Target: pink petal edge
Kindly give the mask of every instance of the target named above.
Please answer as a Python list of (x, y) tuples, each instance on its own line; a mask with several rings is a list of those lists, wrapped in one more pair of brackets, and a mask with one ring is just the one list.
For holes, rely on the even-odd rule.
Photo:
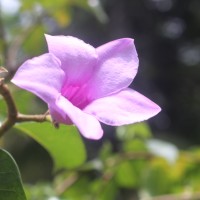
[(103, 131), (99, 122), (95, 117), (86, 113), (85, 113), (78, 108), (72, 105), (67, 99), (60, 95), (57, 99), (56, 102), (55, 106), (57, 107), (53, 108), (58, 111), (62, 115), (63, 119), (65, 117), (69, 117), (71, 120), (77, 127), (82, 135), (87, 138), (96, 140), (100, 139), (103, 135)]
[(137, 73), (139, 61), (133, 39), (127, 38), (122, 38), (105, 44), (97, 48), (96, 51), (98, 55), (98, 62), (94, 72), (93, 76), (88, 84), (88, 99), (96, 99), (101, 98), (120, 91), (121, 90), (128, 87), (131, 83)]
[(84, 107), (84, 112), (95, 116), (101, 122), (109, 125), (118, 126), (122, 125), (129, 124), (146, 120), (160, 112), (160, 107), (156, 104), (141, 94), (129, 88), (127, 88), (115, 94), (102, 98), (96, 100), (91, 103), (85, 108)]
[(74, 84), (77, 85), (75, 86), (84, 84), (93, 74), (94, 66), (96, 65), (97, 59), (97, 55), (94, 47), (77, 38), (70, 36), (53, 36), (45, 34), (46, 39), (48, 46), (49, 52), (54, 54), (55, 56), (61, 60), (61, 67), (65, 72), (67, 79), (67, 83), (70, 85)]
[(47, 53), (37, 57), (30, 59), (23, 63), (21, 67), (20, 67), (11, 81), (12, 82), (16, 85), (33, 93), (38, 96), (42, 99), (47, 103), (53, 102), (60, 91), (62, 86), (63, 82), (65, 76), (63, 71), (60, 67), (60, 61), (52, 54)]

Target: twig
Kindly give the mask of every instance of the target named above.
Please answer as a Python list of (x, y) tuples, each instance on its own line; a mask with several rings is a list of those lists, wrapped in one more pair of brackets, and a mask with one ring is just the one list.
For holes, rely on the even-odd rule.
[(50, 121), (50, 118), (48, 114), (47, 115), (48, 111), (47, 113), (35, 115), (29, 115), (18, 113), (16, 121), (17, 122), (19, 123), (24, 122), (32, 121), (37, 122), (41, 122)]
[(72, 174), (68, 177), (60, 184), (57, 186), (56, 191), (57, 195), (59, 196), (63, 193), (77, 181), (79, 177), (77, 173), (74, 173)]
[[(199, 200), (200, 198), (200, 193), (188, 194), (189, 193), (181, 195), (175, 194), (163, 195), (155, 197), (150, 198), (147, 200)], [(146, 200), (148, 199), (143, 199)]]
[(117, 165), (126, 160), (134, 160), (138, 159), (149, 160), (155, 157), (154, 156), (154, 155), (148, 152), (140, 151), (142, 152), (132, 152), (120, 153), (116, 156), (118, 157), (111, 157), (106, 160), (106, 165), (109, 167), (113, 167)]
[(16, 105), (10, 92), (7, 86), (7, 85), (4, 84), (2, 80), (0, 80), (0, 93), (3, 97), (6, 103), (7, 107), (7, 111), (8, 113), (7, 118), (2, 124), (0, 127), (0, 137), (8, 130), (14, 126), (16, 122), (17, 123), (31, 121), (39, 122), (50, 121), (48, 114), (48, 112), (44, 114), (36, 115), (27, 115), (19, 113), (17, 109)]
[(121, 161), (125, 160), (129, 160), (142, 159), (149, 160), (155, 157), (154, 156), (152, 153), (151, 153), (143, 151), (139, 152), (133, 152), (135, 153), (131, 152), (128, 152), (119, 154), (121, 159), (123, 160)]
[(7, 105), (8, 113), (7, 118), (3, 123), (0, 128), (0, 137), (9, 129), (15, 124), (17, 117), (17, 109), (13, 99), (7, 86), (8, 85), (3, 84), (3, 82), (1, 79), (0, 84), (0, 93), (3, 97)]

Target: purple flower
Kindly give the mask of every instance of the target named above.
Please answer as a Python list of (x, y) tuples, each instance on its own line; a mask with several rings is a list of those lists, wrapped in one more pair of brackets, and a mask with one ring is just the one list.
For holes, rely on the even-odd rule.
[(49, 52), (38, 57), (28, 60), (20, 67), (12, 80), (16, 85), (33, 93), (39, 97), (47, 103), (52, 117), (57, 123), (71, 124), (75, 124), (78, 128), (81, 134), (87, 138), (94, 139), (98, 139), (102, 137), (103, 133), (100, 122), (110, 125), (117, 126), (134, 123), (145, 120), (155, 115), (160, 111), (160, 107), (144, 96), (128, 87), (133, 80), (137, 72), (139, 63), (137, 53), (132, 39), (128, 38), (119, 39), (105, 44), (95, 49), (95, 48), (74, 37), (68, 36), (54, 36), (46, 35)]

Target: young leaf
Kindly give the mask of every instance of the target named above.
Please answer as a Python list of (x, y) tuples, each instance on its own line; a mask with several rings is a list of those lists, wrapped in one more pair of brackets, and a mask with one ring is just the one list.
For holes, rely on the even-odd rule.
[(34, 139), (39, 143), (49, 152), (53, 159), (56, 171), (57, 170), (63, 168), (71, 168), (69, 169), (75, 168), (79, 166), (84, 162), (86, 158), (86, 154), (85, 147), (80, 136), (80, 135), (77, 130), (74, 126), (60, 126), (59, 129), (54, 128), (52, 124), (48, 123), (42, 123), (44, 124), (36, 123), (23, 123), (15, 126), (15, 128), (19, 129), (20, 130)]
[(2, 149), (0, 149), (0, 199), (5, 200), (26, 200), (26, 197), (23, 188), (22, 184), (21, 179), (18, 168), (16, 163), (12, 157), (9, 153)]

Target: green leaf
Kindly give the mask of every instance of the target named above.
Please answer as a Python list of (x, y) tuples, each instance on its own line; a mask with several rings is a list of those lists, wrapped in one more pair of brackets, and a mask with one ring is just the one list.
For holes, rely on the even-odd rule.
[(144, 141), (138, 138), (131, 140), (129, 140), (125, 141), (122, 146), (124, 151), (127, 152), (146, 152), (147, 150), (146, 143), (145, 145)]
[(121, 163), (120, 163), (118, 167), (117, 166), (116, 176), (115, 174), (115, 179), (117, 182), (119, 186), (126, 188), (132, 188), (136, 186), (137, 182), (137, 177), (134, 170), (131, 165), (128, 161), (126, 161)]
[(7, 109), (6, 104), (2, 96), (0, 96), (0, 121), (3, 122), (5, 117), (7, 114)]
[(16, 125), (15, 128), (16, 128), (22, 131), (34, 139), (39, 143), (49, 152), (53, 159), (55, 167), (56, 170), (64, 168), (72, 169), (77, 167), (84, 163), (84, 162), (86, 158), (86, 154), (85, 147), (83, 143), (80, 135), (77, 130), (74, 126), (67, 126), (61, 125), (58, 129), (54, 128), (52, 124), (51, 124), (47, 122), (42, 124), (38, 123), (24, 123)]
[(117, 198), (118, 191), (119, 191), (116, 184), (114, 180), (112, 179), (108, 181), (106, 181), (102, 179), (95, 179), (97, 180), (93, 181), (91, 185), (90, 184), (91, 194), (93, 194), (93, 195), (91, 199), (100, 200), (113, 200)]
[(59, 200), (58, 196), (57, 198), (56, 196), (56, 192), (54, 191), (54, 187), (51, 186), (53, 185), (49, 182), (44, 182), (46, 183), (40, 182), (36, 184), (27, 184), (24, 186), (25, 188), (27, 199), (32, 200), (51, 200), (49, 199)]
[(5, 200), (26, 200), (26, 197), (23, 188), (21, 179), (18, 168), (16, 163), (12, 157), (9, 153), (2, 149), (0, 149), (0, 199)]
[(59, 25), (59, 26), (64, 27), (66, 27), (71, 21), (71, 16), (68, 10), (68, 13), (66, 9), (67, 8), (59, 8), (61, 9), (57, 10), (57, 12), (54, 12), (52, 13), (54, 18), (55, 18)]
[[(24, 40), (26, 41), (24, 42), (22, 47), (25, 52), (28, 53), (33, 56), (37, 56), (39, 54), (44, 52), (45, 41), (44, 38), (44, 34), (46, 31), (45, 27), (43, 25), (39, 24), (36, 24), (38, 25), (34, 27), (34, 28), (29, 35), (28, 39)], [(37, 44), (37, 48), (35, 48), (35, 44)]]
[(110, 142), (109, 141), (105, 141), (103, 144), (102, 149), (101, 147), (99, 158), (103, 161), (104, 161), (111, 156), (112, 152), (112, 146)]
[(147, 139), (151, 137), (152, 133), (151, 134), (151, 130), (147, 123), (142, 122), (144, 123), (139, 123), (123, 126), (118, 127), (116, 131), (117, 131), (117, 135), (120, 140), (130, 140), (136, 137), (139, 137), (143, 139)]
[(8, 84), (10, 90), (15, 101), (16, 105), (18, 109), (21, 113), (25, 113), (34, 114), (43, 113), (48, 109), (45, 103), (40, 99), (36, 97), (33, 93), (23, 90), (19, 89), (19, 88), (12, 84)]
[[(24, 90), (22, 90), (16, 87), (15, 85), (8, 83), (8, 87), (15, 101), (16, 105), (18, 109), (22, 113), (28, 113), (32, 114), (44, 113), (47, 109), (46, 104), (44, 104), (41, 100), (31, 93)], [(0, 98), (0, 121), (4, 121), (7, 115), (7, 106), (5, 101), (1, 95)]]
[(142, 182), (143, 188), (144, 190), (148, 192), (152, 196), (165, 194), (169, 193), (171, 188), (173, 188), (173, 183), (170, 176), (171, 169), (167, 161), (161, 158), (154, 158), (151, 162), (149, 166), (148, 164), (146, 171), (145, 169)]
[[(81, 200), (91, 199), (87, 197), (90, 195), (90, 185), (92, 181), (91, 181), (87, 175), (83, 175), (79, 177), (78, 177), (76, 181), (69, 187), (68, 187), (65, 189), (64, 190), (60, 197), (61, 197), (62, 200)], [(65, 177), (65, 180), (61, 181), (59, 185), (63, 185), (66, 181), (67, 180), (71, 180), (73, 181), (76, 176), (76, 174), (69, 173), (68, 176)]]

